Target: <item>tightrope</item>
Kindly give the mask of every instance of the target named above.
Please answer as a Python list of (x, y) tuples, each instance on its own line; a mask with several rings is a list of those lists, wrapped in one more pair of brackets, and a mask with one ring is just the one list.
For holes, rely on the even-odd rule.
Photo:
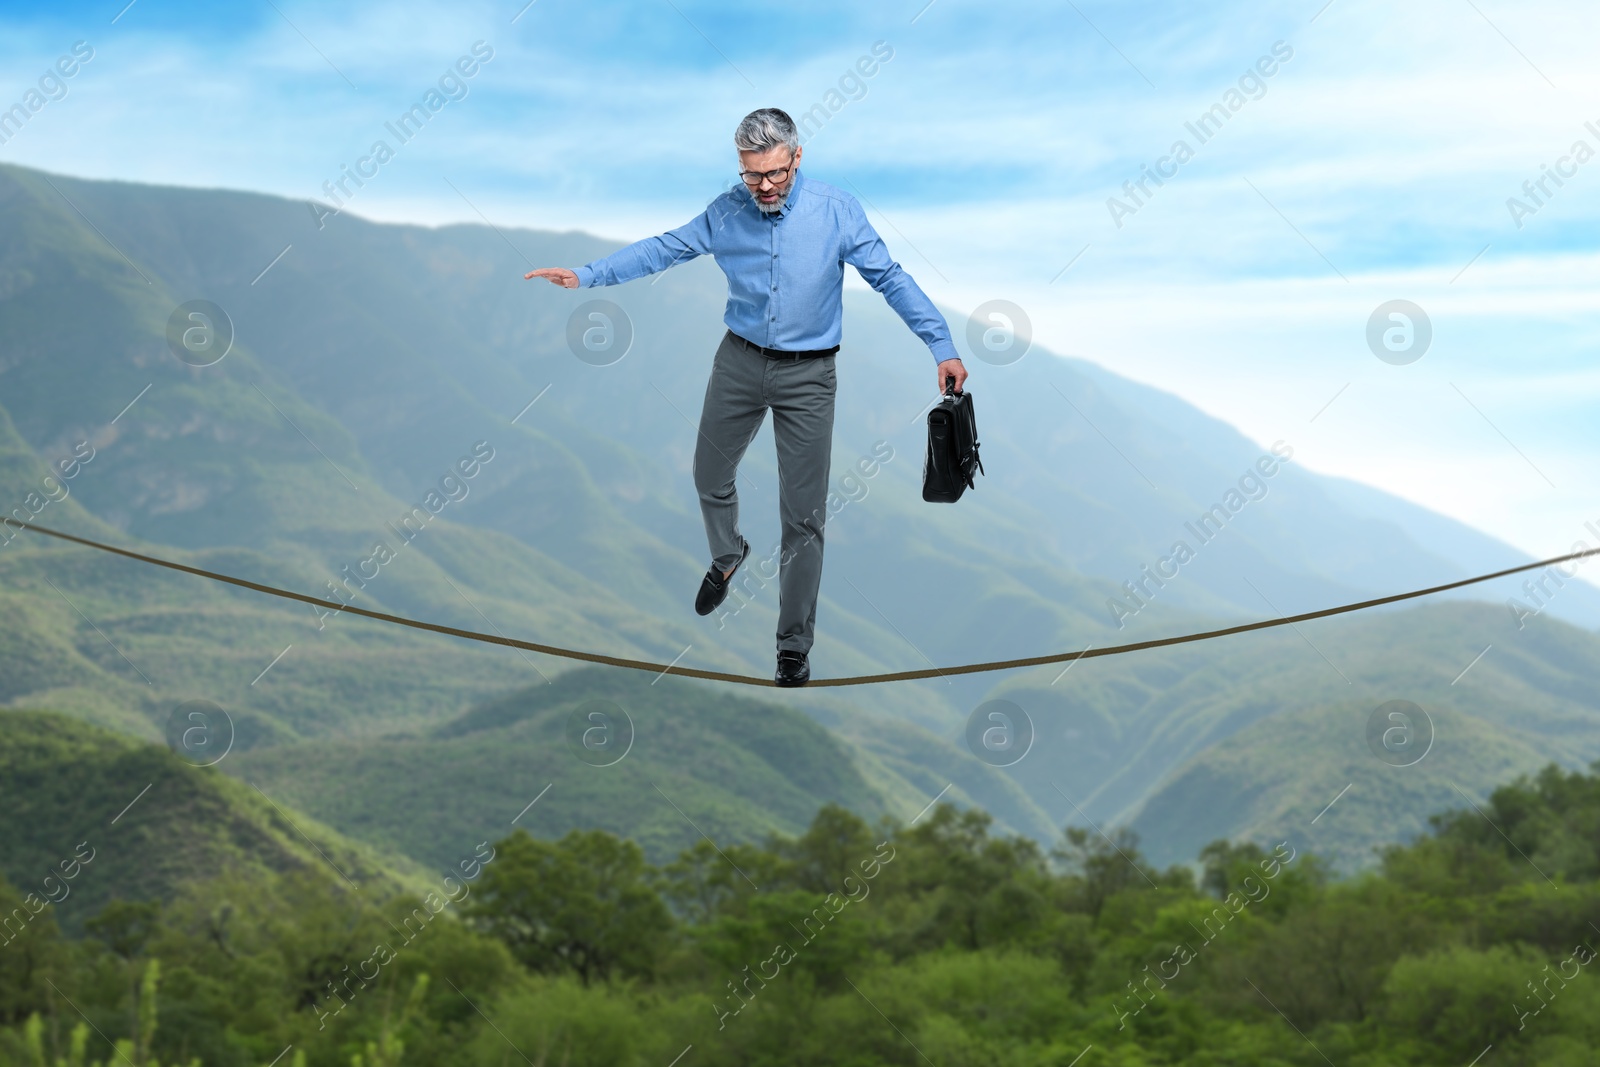
[[(806, 687), (838, 687), (940, 678), (1070, 662), (1196, 642), (1323, 618), (1414, 599), (1600, 554), (1598, 547), (1438, 585), (1299, 614), (1176, 636), (1033, 657), (870, 675), (811, 680)], [(411, 628), (587, 662), (699, 679), (756, 686), (777, 687), (773, 679), (686, 667), (563, 648), (412, 619), (345, 604), (337, 610)], [(0, 515), (4, 524), (138, 561), (291, 600), (327, 608), (328, 600), (167, 560)]]

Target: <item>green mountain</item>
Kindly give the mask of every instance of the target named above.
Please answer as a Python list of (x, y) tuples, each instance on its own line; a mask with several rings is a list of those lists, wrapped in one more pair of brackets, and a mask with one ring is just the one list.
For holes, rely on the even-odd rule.
[(0, 809), (5, 815), (0, 841), (0, 874), (23, 893), (36, 893), (60, 925), (74, 932), (112, 900), (170, 900), (184, 885), (203, 879), (308, 870), (377, 898), (426, 886), (427, 871), (410, 860), (346, 838), (315, 819), (293, 809), (272, 787), (241, 781), (182, 760), (162, 746), (138, 742), (69, 717), (47, 712), (0, 712)]
[[(508, 833), (518, 825), (543, 838), (598, 827), (638, 841), (655, 862), (665, 862), (700, 840), (757, 842), (773, 833), (797, 834), (824, 804), (839, 804), (870, 818), (889, 813), (908, 822), (948, 784), (918, 773), (922, 766), (944, 763), (965, 779), (955, 798), (980, 803), (1032, 836), (1051, 836), (1056, 830), (1034, 814), (1022, 791), (997, 774), (975, 774), (955, 749), (907, 724), (900, 731), (926, 749), (920, 762), (888, 756), (888, 766), (862, 760), (844, 739), (792, 709), (696, 681), (587, 667), (479, 705), (427, 733), (372, 739), (302, 742), (254, 749), (222, 765), (355, 838), (372, 841), (430, 864), (446, 863), (464, 840)], [(595, 747), (583, 748), (585, 732)]]
[[(589, 650), (764, 675), (771, 670), (776, 591), (758, 566), (777, 540), (775, 471), (768, 428), (753, 443), (741, 480), (745, 532), (756, 548), (737, 614), (699, 619), (686, 609), (706, 562), (690, 467), (699, 402), (725, 299), (719, 271), (705, 260), (598, 294), (523, 282), (528, 265), (583, 263), (615, 246), (580, 233), (371, 224), (347, 212), (318, 230), (301, 203), (247, 193), (78, 180), (5, 165), (0, 181), (0, 508), (228, 573), (330, 598), (322, 612), (17, 533), (0, 554), (0, 704), (57, 709), (150, 740), (185, 700), (211, 699), (231, 715), (237, 762), (299, 759), (334, 773), (319, 751), (386, 753), (410, 770), (404, 784), (441, 798), (494, 732), (435, 733), (531, 685), (562, 693), (568, 662), (383, 626), (334, 611), (341, 602)], [(832, 475), (842, 504), (831, 519), (814, 670), (825, 677), (1099, 646), (1406, 588), (1525, 558), (1504, 544), (1385, 494), (1305, 471), (1291, 457), (1247, 484), (1267, 450), (1170, 395), (1041, 349), (1004, 368), (972, 361), (988, 476), (955, 508), (923, 504), (918, 491), (929, 358), (876, 294), (848, 291)], [(1600, 620), (1600, 594), (1570, 582), (1526, 631), (1507, 634), (1509, 612), (1464, 599), (1075, 667), (857, 689), (766, 691), (750, 706), (802, 715), (829, 731), (875, 804), (907, 818), (937, 793), (993, 811), (1005, 827), (1047, 838), (1062, 821), (1149, 825), (1143, 811), (1196, 758), (1277, 717), (1379, 703), (1395, 694), (1484, 724), (1462, 735), (1488, 751), (1516, 742), (1574, 767), (1600, 748), (1593, 698), (1594, 637), (1568, 623)], [(744, 785), (725, 794), (697, 788), (686, 811), (746, 836), (789, 825), (827, 789)], [(1036, 751), (1000, 772), (965, 753), (966, 718), (992, 697), (1014, 699), (1037, 720)], [(635, 335), (625, 358), (603, 368), (577, 359), (565, 344), (568, 318), (597, 297), (624, 307)], [(383, 809), (368, 823), (336, 817), (338, 783), (297, 786), (331, 824), (421, 857), (442, 854), (449, 828), (406, 837)], [(201, 367), (174, 341), (194, 300), (220, 305), (233, 342), (224, 359)], [(490, 819), (522, 753), (537, 768), (537, 715), (520, 728), (464, 817)], [(1130, 619), (1113, 617), (1141, 569), (1192, 536), (1195, 556)], [(669, 837), (616, 792), (587, 818)], [(1246, 783), (1219, 809), (1217, 826), (1245, 834), (1261, 824)], [(1325, 754), (1281, 742), (1276, 757), (1311, 781)], [(1187, 531), (1217, 504), (1228, 517), (1204, 539)], [(1522, 595), (1519, 582), (1499, 582), (1470, 596)], [(1489, 643), (1497, 646), (1457, 686), (1449, 682)], [(1203, 841), (1168, 842), (1185, 859)]]
[[(1154, 651), (1133, 657), (1081, 661), (1052, 686), (1060, 670), (1041, 670), (1007, 680), (995, 692), (1027, 711), (1039, 735), (1034, 751), (1008, 772), (1056, 816), (1076, 815), (1072, 803), (1101, 825), (1127, 823), (1143, 835), (1148, 854), (1160, 862), (1186, 861), (1200, 844), (1218, 837), (1270, 838), (1300, 830), (1347, 784), (1355, 783), (1335, 812), (1349, 805), (1366, 815), (1319, 820), (1318, 849), (1346, 867), (1374, 863), (1369, 847), (1420, 829), (1428, 813), (1463, 800), (1449, 783), (1478, 798), (1509, 776), (1552, 762), (1579, 768), (1600, 757), (1600, 638), (1562, 623), (1537, 617), (1520, 630), (1504, 608), (1446, 602), (1365, 617), (1342, 617), (1258, 634)], [(1412, 701), (1433, 719), (1434, 747), (1423, 761), (1401, 770), (1384, 763), (1367, 743), (1368, 722), (1380, 706), (1394, 700)]]
[[(1350, 870), (1377, 865), (1379, 843), (1409, 841), (1428, 830), (1428, 814), (1480, 802), (1497, 784), (1537, 772), (1549, 762), (1534, 742), (1449, 707), (1427, 709), (1434, 733), (1432, 748), (1414, 764), (1386, 763), (1376, 757), (1363, 736), (1373, 708), (1360, 702), (1285, 713), (1255, 724), (1200, 753), (1174, 771), (1142, 805), (1133, 823), (1149, 856), (1182, 857), (1193, 841), (1226, 838), (1274, 842), (1292, 837), (1337, 869)], [(1316, 759), (1294, 758), (1295, 752), (1315, 752)]]

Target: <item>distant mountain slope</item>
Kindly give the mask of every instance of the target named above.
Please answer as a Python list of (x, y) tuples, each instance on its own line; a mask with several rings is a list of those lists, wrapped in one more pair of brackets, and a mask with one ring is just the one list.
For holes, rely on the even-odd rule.
[[(615, 246), (581, 234), (372, 224), (346, 212), (319, 231), (302, 203), (254, 194), (83, 181), (0, 165), (0, 486), (11, 509), (82, 440), (97, 454), (39, 521), (90, 530), (305, 592), (340, 584), (364, 606), (600, 651), (764, 674), (771, 669), (776, 590), (770, 579), (778, 480), (764, 427), (741, 474), (742, 526), (756, 548), (735, 615), (698, 619), (687, 608), (707, 561), (690, 471), (699, 405), (725, 302), (721, 273), (706, 259), (622, 287), (575, 293), (521, 279), (529, 265), (583, 263)], [(1108, 607), (1253, 470), (1264, 448), (1176, 397), (1041, 349), (1004, 368), (971, 361), (988, 473), (956, 507), (925, 505), (918, 492), (931, 359), (875, 293), (847, 292), (828, 547), (814, 668), (820, 677), (1074, 650), (1413, 587), (1526, 558), (1456, 522), (1284, 462), (1242, 503), (1123, 627)], [(1375, 696), (1404, 684), (1444, 685), (1509, 623), (1504, 607), (1457, 602), (1075, 668), (854, 689), (767, 691), (762, 701), (806, 714), (855, 746), (862, 778), (899, 804), (937, 779), (1042, 837), (1071, 812), (1062, 791), (1097, 819), (1131, 818), (1175, 769), (1265, 717), (1336, 703), (1347, 686), (1320, 654)], [(212, 698), (236, 715), (240, 755), (430, 730), (482, 701), (537, 681), (556, 685), (569, 665), (279, 604), (22, 535), (0, 553), (0, 701), (51, 706), (149, 738), (181, 699)], [(1582, 634), (1563, 661), (1546, 645), (1503, 680), (1507, 704), (1463, 710), (1585, 753), (1599, 738)], [(960, 769), (963, 721), (986, 696), (1019, 694), (1044, 720), (1037, 757), (1011, 771), (1012, 784)], [(195, 298), (222, 304), (237, 333), (227, 358), (206, 368), (179, 361), (167, 339), (174, 311)], [(568, 318), (596, 298), (622, 305), (633, 324), (633, 347), (610, 367), (579, 361), (565, 343)], [(432, 492), (440, 515), (365, 583), (354, 574)], [(1574, 582), (1539, 621), (1600, 619), (1600, 593)], [(788, 818), (745, 796), (738, 824), (751, 831)], [(480, 443), (495, 455), (467, 477), (456, 466)], [(1505, 581), (1469, 592), (1490, 603), (1519, 588)], [(1467, 678), (1496, 678), (1499, 647)], [(708, 812), (739, 807), (707, 792)]]
[[(348, 616), (332, 616), (319, 632), (312, 609), (77, 547), (63, 547), (26, 531), (0, 554), (0, 630), (0, 695), (13, 706), (58, 708), (134, 735), (155, 740), (172, 709), (189, 698), (218, 702), (233, 717), (240, 749), (299, 736), (369, 735), (449, 718), (472, 700), (538, 678), (535, 665), (508, 650), (416, 633)], [(440, 529), (432, 533), (439, 560), (419, 556), (394, 577), (384, 599), (365, 603), (408, 611), (408, 590), (417, 588), (437, 606), (430, 615), (461, 627), (493, 630), (473, 608), (500, 613), (500, 600), (481, 594), (464, 603), (449, 583), (467, 584), (481, 562), (473, 554), (490, 532)], [(145, 545), (179, 561), (301, 590), (316, 563), (299, 553), (220, 549), (195, 552)], [(506, 589), (527, 588), (512, 559), (497, 574)], [(573, 618), (573, 633), (598, 640), (599, 627)], [(538, 580), (559, 587), (564, 576), (552, 569)]]
[(1372, 706), (1349, 702), (1277, 715), (1261, 721), (1208, 748), (1178, 769), (1143, 805), (1133, 823), (1144, 852), (1158, 862), (1180, 862), (1194, 854), (1194, 843), (1226, 838), (1270, 843), (1292, 837), (1339, 869), (1349, 871), (1377, 866), (1377, 847), (1389, 841), (1406, 842), (1427, 830), (1430, 813), (1482, 802), (1493, 789), (1522, 773), (1533, 774), (1549, 762), (1546, 745), (1532, 744), (1518, 732), (1445, 707), (1429, 710), (1435, 735), (1433, 746), (1414, 766), (1393, 766), (1376, 759), (1363, 736)]
[[(1063, 676), (1054, 668), (1018, 674), (997, 686), (996, 695), (1016, 702), (1032, 718), (1038, 737), (1033, 752), (1007, 772), (1051, 814), (1076, 824), (1130, 822), (1161, 844), (1160, 858), (1186, 859), (1208, 839), (1183, 836), (1203, 824), (1211, 837), (1244, 834), (1274, 810), (1289, 818), (1298, 808), (1300, 782), (1321, 786), (1352, 745), (1364, 749), (1367, 715), (1387, 700), (1410, 700), (1436, 716), (1440, 750), (1459, 762), (1462, 788), (1475, 789), (1470, 774), (1481, 770), (1485, 784), (1548, 760), (1581, 769), (1600, 755), (1600, 637), (1550, 618), (1535, 618), (1520, 630), (1503, 607), (1446, 602), (1359, 618), (1341, 618), (1124, 657), (1081, 661)], [(1394, 798), (1394, 825), (1410, 825), (1440, 807), (1437, 788)], [(1309, 721), (1322, 730), (1336, 720), (1346, 732), (1336, 745), (1292, 725)], [(1204, 811), (1174, 814), (1203, 791), (1209, 796)], [(1361, 853), (1350, 840), (1337, 845), (1346, 858)], [(1504, 753), (1523, 753), (1514, 770), (1501, 758)], [(1370, 843), (1388, 839), (1373, 826)], [(1246, 746), (1250, 758), (1236, 757), (1235, 746)]]
[[(699, 402), (725, 299), (720, 271), (706, 259), (605, 291), (567, 291), (521, 279), (530, 263), (582, 263), (612, 246), (577, 233), (376, 225), (346, 213), (319, 231), (302, 203), (252, 194), (52, 179), (154, 283), (149, 286), (32, 171), (3, 168), (4, 198), (28, 216), (6, 256), (15, 279), (0, 325), (29, 357), (5, 369), (6, 399), (26, 440), (40, 448), (103, 407), (102, 419), (155, 379), (124, 434), (103, 478), (82, 488), (90, 509), (141, 535), (192, 545), (332, 541), (346, 563), (373, 531), (437, 482), (467, 443), (485, 438), (499, 451), (450, 518), (503, 531), (656, 618), (681, 620), (701, 636), (672, 646), (692, 663), (718, 649), (768, 670), (773, 619), (770, 588), (724, 630), (684, 617), (706, 551), (689, 473)], [(1017, 605), (1036, 620), (1030, 652), (1121, 633), (1105, 604), (1248, 472), (1262, 448), (1175, 397), (1040, 349), (1007, 368), (973, 362), (990, 476), (955, 509), (924, 505), (916, 493), (929, 356), (875, 293), (847, 293), (834, 480), (882, 439), (896, 454), (832, 520), (817, 657), (844, 673), (878, 665), (959, 661), (993, 629), (908, 608), (930, 587), (978, 598), (998, 574), (1046, 580), (1064, 592)], [(1213, 614), (1260, 614), (1263, 596), (1281, 611), (1463, 575), (1451, 554), (1414, 541), (1371, 500), (1346, 510), (1292, 460), (1156, 598), (1128, 627), (1150, 633), (1176, 609)], [(166, 350), (165, 317), (180, 300), (204, 297), (225, 306), (238, 329), (237, 352), (213, 368), (184, 368)], [(612, 300), (630, 315), (635, 337), (625, 359), (604, 368), (581, 362), (566, 347), (567, 316), (592, 299)], [(742, 476), (746, 531), (763, 556), (777, 538), (770, 429), (762, 429)], [(983, 693), (966, 682), (886, 694), (887, 710), (926, 722), (961, 718)], [(1551, 611), (1600, 620), (1600, 594), (1583, 586), (1563, 596)], [(374, 504), (348, 487), (306, 438), (356, 481), (375, 478), (393, 499)], [(102, 400), (77, 389), (78, 411), (61, 411), (63, 376), (91, 377)], [(907, 544), (957, 545), (973, 577), (950, 572), (947, 551), (906, 552)], [(80, 309), (66, 332), (44, 330), (48, 307)]]
[[(749, 587), (750, 604), (724, 628), (686, 610), (704, 567), (703, 533), (690, 495), (669, 491), (692, 446), (692, 404), (694, 372), (657, 375), (648, 359), (705, 364), (674, 324), (645, 330), (620, 374), (578, 362), (564, 347), (559, 296), (522, 283), (505, 298), (500, 236), (488, 229), (375, 226), (352, 218), (306, 240), (304, 205), (268, 197), (59, 180), (68, 202), (34, 172), (0, 167), (0, 199), (17, 209), (0, 216), (0, 235), (14, 283), (0, 303), (3, 397), (23, 440), (43, 457), (84, 436), (100, 448), (94, 467), (72, 487), (83, 507), (129, 534), (191, 548), (248, 547), (294, 563), (294, 587), (320, 592), (361, 567), (379, 538), (399, 547), (393, 525), (431, 492), (453, 484), (460, 497), (360, 594), (364, 602), (406, 614), (471, 618), (470, 626), (566, 640), (601, 651), (770, 672), (775, 590)], [(844, 608), (832, 601), (822, 650), (841, 670), (879, 670), (917, 652), (858, 597)], [(231, 353), (212, 367), (188, 367), (169, 351), (166, 324), (180, 301), (203, 296), (224, 305), (238, 333)], [(904, 690), (882, 693), (883, 711), (942, 723), (961, 713), (943, 694), (918, 696)], [(761, 474), (752, 470), (749, 533), (757, 544), (774, 508), (775, 473)], [(265, 276), (243, 259), (280, 229), (300, 244)], [(709, 292), (691, 276), (666, 280), (658, 291), (673, 315)], [(475, 441), (495, 452), (470, 481), (451, 472)], [(550, 255), (594, 254), (596, 241), (551, 237)], [(823, 693), (802, 699), (843, 715), (849, 702)], [(1040, 604), (1066, 626), (1074, 612)], [(73, 209), (100, 221), (109, 243)], [(1058, 585), (1081, 584), (1060, 570)], [(454, 539), (433, 532), (454, 525)]]
[[(484, 703), (428, 733), (395, 738), (282, 745), (243, 753), (226, 764), (228, 772), (256, 781), (344, 832), (429, 862), (446, 862), (450, 844), (464, 834), (505, 834), (514, 823), (548, 838), (595, 825), (637, 839), (658, 862), (670, 858), (705, 834), (720, 843), (762, 840), (769, 832), (799, 833), (824, 803), (839, 803), (869, 818), (888, 813), (909, 822), (948, 782), (904, 785), (872, 764), (864, 772), (847, 743), (800, 713), (723, 688), (664, 675), (661, 679), (603, 668), (585, 668), (559, 676), (552, 685), (527, 688)], [(948, 798), (981, 802), (1005, 824), (1042, 836), (1052, 832), (1022, 793), (981, 765), (962, 773), (965, 789)], [(613, 729), (613, 722), (586, 718), (595, 700), (624, 709), (634, 728), (631, 746), (623, 744), (624, 728), (593, 738), (619, 745), (615, 764), (600, 766), (580, 761), (573, 744), (574, 731)], [(923, 744), (943, 749), (951, 762), (961, 760), (957, 752), (923, 733)]]
[[(1353, 480), (1323, 476), (1321, 486), (1333, 501), (1346, 511), (1397, 524), (1409, 537), (1451, 561), (1468, 573), (1481, 574), (1517, 564), (1516, 553), (1499, 541), (1475, 529)], [(1560, 596), (1552, 598), (1548, 611), (1554, 616), (1593, 629), (1600, 625), (1593, 583), (1592, 560), (1584, 561), (1579, 572), (1583, 580), (1561, 586)], [(1592, 546), (1600, 535), (1589, 529), (1551, 530), (1551, 555), (1576, 550), (1571, 542), (1581, 539)], [(1503, 595), (1517, 597), (1532, 607), (1537, 604), (1521, 587), (1522, 578), (1506, 585)], [(1487, 600), (1482, 591), (1464, 594)], [(1600, 507), (1594, 513), (1600, 518)]]
[[(214, 875), (308, 869), (381, 896), (422, 885), (427, 873), (411, 861), (354, 843), (292, 807), (270, 787), (264, 792), (212, 769), (196, 768), (160, 746), (136, 742), (69, 717), (43, 712), (0, 712), (0, 872), (21, 891), (51, 900), (56, 921), (73, 930), (112, 899), (168, 899), (187, 881)], [(69, 881), (60, 880), (74, 858), (82, 862)]]

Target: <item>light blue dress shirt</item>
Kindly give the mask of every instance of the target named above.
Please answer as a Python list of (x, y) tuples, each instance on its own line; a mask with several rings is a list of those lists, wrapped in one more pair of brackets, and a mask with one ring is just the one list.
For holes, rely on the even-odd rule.
[(643, 239), (575, 270), (580, 287), (620, 284), (710, 253), (728, 279), (728, 298), (723, 321), (735, 334), (764, 347), (785, 350), (823, 350), (841, 344), (844, 264), (850, 263), (931, 350), (936, 362), (959, 357), (945, 319), (908, 273), (892, 258), (855, 197), (831, 185), (808, 179), (797, 169), (790, 192), (779, 209), (763, 214), (744, 183), (714, 199), (697, 218), (660, 236)]

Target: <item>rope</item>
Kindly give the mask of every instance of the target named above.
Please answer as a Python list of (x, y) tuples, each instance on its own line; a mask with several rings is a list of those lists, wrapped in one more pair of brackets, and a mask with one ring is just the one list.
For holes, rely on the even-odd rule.
[[(1202, 641), (1323, 618), (1414, 599), (1600, 554), (1598, 547), (1425, 588), (1298, 614), (1194, 633), (1057, 654), (881, 674), (812, 680), (807, 687), (838, 687), (947, 677), (1076, 661)], [(338, 610), (401, 626), (587, 662), (728, 683), (775, 687), (773, 679), (678, 666), (557, 647), (417, 620), (348, 605)], [(138, 561), (291, 600), (326, 608), (327, 600), (167, 560), (33, 524), (25, 524), (0, 515), (5, 524)]]

